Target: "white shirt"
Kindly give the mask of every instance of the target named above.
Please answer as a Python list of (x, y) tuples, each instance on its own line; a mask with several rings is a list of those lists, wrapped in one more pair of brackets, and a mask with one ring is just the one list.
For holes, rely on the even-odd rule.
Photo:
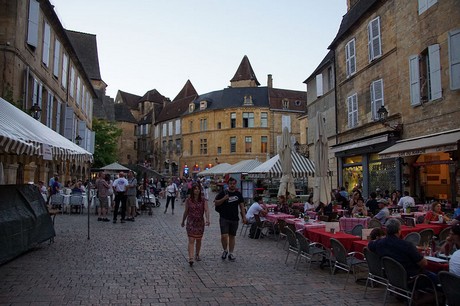
[(454, 252), (450, 259), (449, 264), (449, 272), (450, 272), (457, 275), (458, 276), (460, 276), (460, 250), (458, 250)]
[[(247, 212), (246, 214), (246, 218), (249, 224), (255, 222), (254, 214), (259, 214), (263, 209), (263, 208), (258, 202), (254, 202), (250, 207)], [(265, 218), (261, 217), (261, 220), (265, 220)]]
[(117, 178), (113, 183), (114, 190), (117, 192), (125, 192), (129, 183), (127, 179), (123, 177), (119, 178)]
[(409, 207), (415, 207), (415, 203), (414, 199), (410, 196), (403, 196), (405, 197), (401, 197), (398, 203), (398, 206), (402, 206), (404, 210), (405, 209)]

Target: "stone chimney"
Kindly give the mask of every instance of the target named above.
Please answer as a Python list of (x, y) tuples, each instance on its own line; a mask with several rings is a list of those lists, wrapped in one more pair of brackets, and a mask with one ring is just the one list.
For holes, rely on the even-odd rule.
[(268, 74), (267, 77), (267, 87), (269, 88), (273, 88), (273, 81), (272, 74)]
[(347, 12), (358, 2), (361, 0), (346, 0), (347, 2)]

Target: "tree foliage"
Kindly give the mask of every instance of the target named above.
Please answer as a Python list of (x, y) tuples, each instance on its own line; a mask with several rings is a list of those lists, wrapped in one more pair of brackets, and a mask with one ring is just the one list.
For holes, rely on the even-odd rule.
[(122, 130), (115, 125), (117, 124), (102, 119), (98, 119), (94, 118), (92, 126), (95, 133), (95, 142), (94, 163), (92, 167), (99, 168), (117, 161), (117, 148), (118, 138), (121, 136)]

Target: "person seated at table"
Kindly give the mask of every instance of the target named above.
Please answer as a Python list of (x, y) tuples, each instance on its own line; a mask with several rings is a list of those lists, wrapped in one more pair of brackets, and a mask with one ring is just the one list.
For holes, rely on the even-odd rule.
[(336, 204), (341, 206), (341, 208), (346, 208), (346, 207), (348, 203), (347, 197), (346, 199), (342, 194), (342, 193), (337, 190), (334, 190), (334, 196)]
[(377, 214), (379, 210), (379, 208), (377, 200), (377, 194), (376, 192), (372, 192), (370, 193), (370, 197), (367, 201), (365, 205), (367, 207), (368, 211), (369, 214), (373, 216)]
[(450, 221), (450, 220), (441, 210), (441, 204), (438, 202), (433, 202), (431, 211), (427, 212), (425, 216), (424, 223), (428, 224), (428, 223), (436, 221), (442, 223)]
[(386, 199), (382, 198), (383, 199), (378, 200), (378, 206), (380, 210), (374, 217), (376, 219), (382, 223), (380, 224), (385, 224), (390, 215), (390, 212), (388, 208), (389, 203)]
[(358, 198), (357, 205), (356, 204), (352, 210), (352, 216), (356, 216), (358, 217), (363, 216), (367, 216), (368, 214), (368, 212), (366, 207), (364, 204), (364, 200), (361, 196), (361, 198)]
[(351, 197), (349, 201), (349, 212), (351, 212), (355, 205), (356, 207), (358, 200), (358, 199), (362, 197), (361, 192), (357, 189), (355, 190), (354, 190)]
[(280, 195), (278, 198), (278, 202), (277, 211), (283, 213), (289, 214), (289, 205), (288, 205), (286, 197), (284, 195)]
[(370, 232), (370, 236), (369, 234), (371, 240), (377, 240), (385, 237), (385, 233), (383, 229), (379, 228), (375, 228)]
[(82, 182), (81, 180), (77, 180), (73, 185), (71, 189), (71, 194), (76, 195), (80, 195), (85, 191), (84, 189), (84, 185), (83, 187)]
[(386, 224), (386, 234), (385, 238), (380, 239), (369, 242), (368, 246), (369, 250), (379, 255), (380, 257), (387, 256), (392, 258), (399, 262), (405, 269), (409, 277), (412, 277), (422, 273), (426, 274), (433, 282), (438, 283), (439, 281), (435, 273), (429, 272), (424, 269), (427, 265), (427, 259), (419, 252), (414, 244), (408, 241), (406, 241), (400, 238), (401, 230), (401, 223), (396, 219), (389, 219)]
[(307, 213), (309, 211), (314, 211), (315, 209), (315, 207), (313, 203), (313, 196), (312, 194), (307, 198), (309, 199), (305, 202), (304, 207), (304, 213)]
[(439, 253), (448, 255), (452, 254), (449, 261), (449, 272), (453, 273), (460, 276), (460, 224), (457, 224), (453, 226), (452, 225), (449, 235), (446, 239), (446, 242), (440, 247)]
[(254, 203), (251, 205), (246, 214), (247, 223), (254, 223), (255, 219), (254, 215), (259, 215), (261, 220), (264, 221), (265, 219), (264, 217), (268, 212), (264, 205), (263, 204), (263, 199), (261, 196), (257, 196), (255, 197), (254, 198)]
[(399, 208), (403, 208), (404, 212), (405, 212), (407, 208), (415, 207), (415, 202), (414, 198), (410, 196), (408, 191), (404, 191), (404, 196), (400, 198), (397, 205)]

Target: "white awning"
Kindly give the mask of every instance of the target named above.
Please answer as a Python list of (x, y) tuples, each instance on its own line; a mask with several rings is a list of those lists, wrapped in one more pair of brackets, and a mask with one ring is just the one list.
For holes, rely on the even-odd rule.
[(41, 123), (8, 102), (0, 98), (0, 153), (5, 153), (33, 155), (38, 155), (51, 154), (52, 158), (61, 159), (75, 159), (81, 161), (92, 160), (92, 154)]
[(117, 172), (122, 171), (130, 171), (130, 169), (116, 162), (105, 166), (101, 168), (100, 169), (100, 170), (111, 171)]
[(222, 175), (226, 173), (226, 171), (233, 165), (226, 163), (220, 163), (213, 167), (205, 170), (198, 173), (198, 176), (203, 176), (218, 175)]
[[(293, 151), (291, 152), (292, 162), (292, 173), (293, 177), (302, 177), (314, 175), (315, 171), (315, 167), (313, 162), (309, 159)], [(260, 174), (264, 174), (269, 177), (282, 177), (282, 171), (281, 164), (279, 160), (279, 155), (276, 155), (270, 159), (259, 166), (248, 172), (250, 177), (260, 177)]]
[(380, 152), (379, 153), (380, 158), (392, 158), (410, 156), (430, 153), (445, 152), (457, 150), (457, 141), (460, 140), (460, 129), (456, 129), (441, 133), (434, 134), (403, 140), (397, 142), (392, 146)]
[(247, 173), (255, 168), (261, 164), (263, 163), (257, 160), (251, 160), (253, 159), (249, 160), (243, 160), (235, 164), (225, 172), (228, 173)]

